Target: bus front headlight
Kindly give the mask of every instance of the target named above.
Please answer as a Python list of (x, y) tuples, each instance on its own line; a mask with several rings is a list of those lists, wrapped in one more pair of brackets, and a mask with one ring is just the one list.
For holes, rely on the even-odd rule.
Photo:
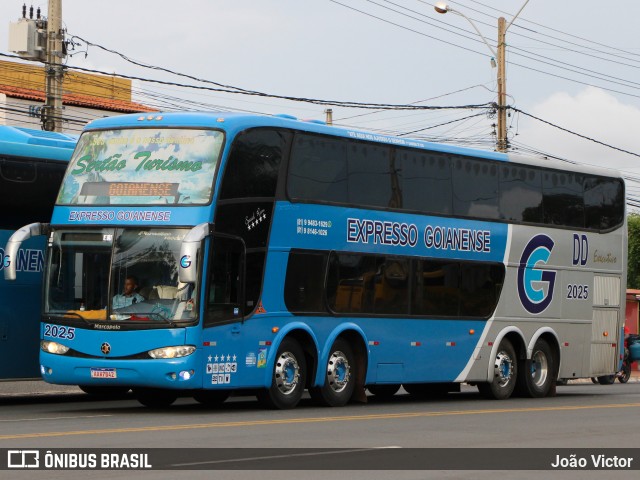
[(49, 341), (43, 340), (41, 343), (41, 350), (42, 350), (48, 353), (60, 355), (64, 355), (69, 351), (69, 347), (63, 345), (53, 341)]
[(184, 346), (176, 346), (160, 348), (152, 350), (148, 352), (149, 356), (155, 359), (169, 359), (176, 358), (185, 357), (192, 354), (196, 350), (195, 346), (186, 345)]

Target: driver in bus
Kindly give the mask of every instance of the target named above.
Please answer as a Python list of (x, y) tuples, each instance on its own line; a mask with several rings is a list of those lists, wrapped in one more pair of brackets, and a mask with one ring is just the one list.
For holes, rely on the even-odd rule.
[(135, 276), (130, 275), (126, 277), (124, 284), (124, 290), (122, 294), (117, 294), (113, 297), (112, 304), (112, 309), (117, 309), (126, 307), (145, 301), (144, 297), (136, 292), (138, 286), (138, 282)]

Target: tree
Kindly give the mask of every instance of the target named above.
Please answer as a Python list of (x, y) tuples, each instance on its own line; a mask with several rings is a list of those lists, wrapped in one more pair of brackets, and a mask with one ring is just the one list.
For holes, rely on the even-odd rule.
[(633, 213), (628, 216), (628, 263), (627, 284), (627, 288), (640, 289), (640, 214)]

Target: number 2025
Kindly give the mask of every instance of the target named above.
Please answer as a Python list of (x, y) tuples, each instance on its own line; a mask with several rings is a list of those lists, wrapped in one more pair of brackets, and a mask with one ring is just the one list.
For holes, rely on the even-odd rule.
[(44, 336), (63, 339), (73, 340), (75, 337), (75, 327), (69, 327), (46, 324), (44, 326)]
[(589, 295), (589, 285), (584, 285), (568, 284), (567, 287), (567, 299), (573, 299), (584, 300), (588, 299)]

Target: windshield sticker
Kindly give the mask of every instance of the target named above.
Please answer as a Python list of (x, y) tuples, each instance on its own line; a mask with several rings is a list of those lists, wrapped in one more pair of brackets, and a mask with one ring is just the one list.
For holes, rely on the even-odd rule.
[(211, 198), (213, 180), (223, 140), (223, 132), (207, 130), (183, 129), (126, 129), (108, 131), (86, 132), (81, 136), (66, 174), (57, 200), (57, 204), (76, 205), (109, 205), (116, 204), (139, 205), (162, 204), (208, 204)]

